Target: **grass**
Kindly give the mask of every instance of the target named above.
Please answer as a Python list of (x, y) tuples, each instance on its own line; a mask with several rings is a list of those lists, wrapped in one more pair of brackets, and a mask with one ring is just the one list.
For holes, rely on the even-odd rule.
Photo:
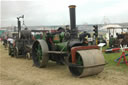
[[(117, 67), (117, 62), (113, 61), (116, 59), (121, 56), (122, 52), (121, 51), (118, 53), (103, 53), (104, 56), (107, 63), (106, 67), (105, 65), (106, 69), (113, 69), (119, 71), (128, 72), (128, 66), (124, 63), (120, 63)], [(104, 50), (108, 47), (107, 46), (102, 48), (104, 49), (102, 50)], [(128, 56), (126, 56), (127, 62), (128, 60)], [(128, 54), (128, 52), (125, 53)], [(123, 62), (123, 59), (122, 60)]]

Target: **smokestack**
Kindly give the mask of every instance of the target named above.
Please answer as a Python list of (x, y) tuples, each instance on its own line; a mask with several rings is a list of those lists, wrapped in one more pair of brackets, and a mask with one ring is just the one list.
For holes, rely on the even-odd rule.
[(18, 25), (18, 40), (20, 38), (20, 34), (21, 28), (21, 23), (19, 19), (21, 19), (17, 17), (18, 22), (17, 20), (18, 24), (17, 22)]
[(73, 5), (71, 5), (69, 6), (70, 16), (70, 22), (71, 30), (75, 29), (74, 30), (76, 29), (76, 21), (75, 16), (76, 18), (75, 13), (75, 7), (77, 6)]

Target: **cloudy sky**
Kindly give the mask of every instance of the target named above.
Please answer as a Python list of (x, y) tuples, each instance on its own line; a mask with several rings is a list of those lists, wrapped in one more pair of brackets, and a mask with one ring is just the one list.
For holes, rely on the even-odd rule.
[(1, 22), (0, 26), (13, 26), (17, 24), (17, 20), (16, 17), (17, 17), (24, 14), (25, 16), (25, 21), (26, 25), (32, 26), (39, 25), (64, 25), (69, 24), (69, 11), (68, 6), (71, 5), (76, 5), (76, 23), (79, 24), (98, 24), (106, 22), (107, 23), (113, 23), (128, 22), (128, 0), (2, 0), (0, 3), (1, 10), (0, 11), (1, 15), (0, 18)]

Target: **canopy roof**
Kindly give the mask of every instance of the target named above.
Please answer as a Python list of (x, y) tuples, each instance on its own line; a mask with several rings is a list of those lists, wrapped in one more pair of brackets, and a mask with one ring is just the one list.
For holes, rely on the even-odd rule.
[(118, 25), (106, 25), (101, 28), (102, 29), (114, 29), (118, 28), (119, 29), (120, 27), (120, 30), (122, 26)]

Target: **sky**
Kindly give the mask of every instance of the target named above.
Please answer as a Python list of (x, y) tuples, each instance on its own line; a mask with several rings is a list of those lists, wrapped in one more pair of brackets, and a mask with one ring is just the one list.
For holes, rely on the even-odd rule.
[(1, 0), (0, 3), (0, 9), (1, 7), (0, 14), (0, 25), (1, 27), (10, 26), (15, 26), (17, 25), (17, 21), (16, 17), (23, 15), (25, 16), (24, 21), (25, 19), (25, 24), (28, 26), (48, 25), (65, 25), (70, 24), (69, 15), (69, 10), (68, 6), (71, 5), (76, 5), (76, 23), (77, 25), (92, 24), (100, 24), (105, 22), (106, 23), (123, 23), (128, 22), (128, 0)]

